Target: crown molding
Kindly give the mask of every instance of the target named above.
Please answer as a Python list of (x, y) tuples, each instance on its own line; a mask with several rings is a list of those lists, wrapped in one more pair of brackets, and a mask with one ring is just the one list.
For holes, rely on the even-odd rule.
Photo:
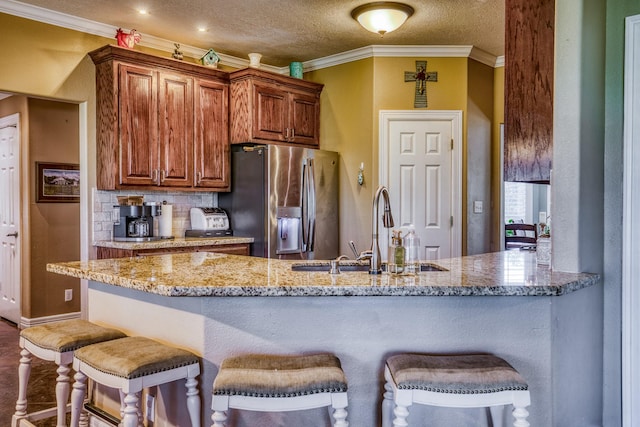
[[(13, 0), (0, 0), (0, 12), (60, 27), (115, 40), (117, 27), (35, 6), (26, 4)], [(149, 35), (144, 34), (139, 45), (146, 47), (169, 52), (173, 52), (176, 42)], [(247, 68), (250, 61), (228, 55), (218, 53), (221, 64), (236, 68)], [(208, 50), (181, 44), (180, 49), (187, 56), (199, 60)], [(271, 71), (280, 72), (280, 68), (263, 64), (261, 68)], [(131, 29), (122, 29), (126, 32)]]
[[(304, 62), (303, 71), (312, 71), (373, 57), (467, 57), (492, 67), (504, 66), (504, 57), (496, 57), (473, 46), (423, 45), (419, 46), (395, 45), (373, 45), (359, 48), (333, 55)], [(114, 39), (117, 27), (89, 20), (12, 0), (0, 0), (0, 12), (93, 35)], [(176, 42), (157, 37), (144, 34), (139, 45), (163, 51), (172, 52)], [(221, 64), (235, 68), (247, 68), (250, 61), (229, 55), (218, 53)], [(199, 60), (208, 50), (181, 44), (180, 49), (187, 56)], [(262, 64), (260, 68), (281, 74), (289, 74), (289, 67), (279, 67)]]
[(312, 71), (373, 57), (467, 57), (492, 67), (498, 66), (498, 58), (480, 49), (473, 46), (424, 45), (419, 46), (413, 45), (372, 45), (317, 59), (304, 62), (303, 67), (304, 71)]

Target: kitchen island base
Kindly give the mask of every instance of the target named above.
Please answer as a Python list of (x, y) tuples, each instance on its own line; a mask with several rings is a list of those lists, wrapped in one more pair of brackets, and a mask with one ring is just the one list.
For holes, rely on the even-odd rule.
[[(531, 391), (530, 422), (532, 426), (595, 426), (601, 424), (602, 376), (602, 287), (597, 285), (559, 296), (436, 296), (404, 297), (400, 296), (308, 297), (171, 297), (90, 281), (88, 294), (89, 320), (113, 326), (133, 335), (142, 335), (190, 350), (203, 357), (202, 373), (199, 378), (203, 401), (203, 426), (211, 419), (211, 394), (213, 381), (223, 358), (249, 353), (291, 354), (298, 353), (331, 352), (340, 358), (349, 384), (349, 421), (352, 426), (380, 426), (384, 362), (391, 354), (412, 352), (452, 353), (489, 352), (506, 359), (528, 381)], [(331, 422), (325, 410), (269, 414), (231, 411), (228, 425), (237, 427), (287, 425), (327, 427)], [(426, 408), (415, 404), (408, 419), (412, 427), (431, 426), (486, 426), (486, 416), (483, 409)], [(186, 424), (186, 413), (173, 413), (173, 408), (185, 406), (180, 400), (182, 392), (167, 385), (157, 389), (155, 427), (167, 427)], [(505, 426), (513, 423), (509, 408), (503, 415)], [(105, 397), (97, 393), (96, 399), (108, 405)]]

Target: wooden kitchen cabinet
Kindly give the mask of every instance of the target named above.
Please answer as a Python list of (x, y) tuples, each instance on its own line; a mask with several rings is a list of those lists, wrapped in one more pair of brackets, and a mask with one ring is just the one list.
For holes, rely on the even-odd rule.
[(234, 255), (241, 255), (250, 256), (250, 247), (248, 243), (237, 243), (235, 244), (209, 245), (203, 246), (178, 247), (164, 248), (132, 249), (126, 249), (105, 247), (97, 246), (96, 251), (97, 259), (121, 258), (145, 255), (158, 255), (197, 252), (207, 252), (222, 253)]
[(180, 188), (184, 190), (229, 190), (228, 73), (192, 64), (112, 46), (106, 46), (90, 53), (96, 67), (97, 113), (97, 187), (102, 190), (129, 189)]
[(318, 148), (319, 141), (320, 95), (323, 85), (316, 83), (251, 68), (230, 73), (231, 104), (230, 108), (231, 126), (230, 135), (231, 143), (255, 142), (260, 143), (287, 143)]
[(194, 186), (200, 188), (226, 190), (230, 189), (230, 156), (228, 130), (228, 112), (229, 84), (200, 79), (196, 79), (195, 84), (195, 179)]
[(506, 0), (505, 77), (504, 174), (504, 181), (549, 183), (552, 161), (554, 62), (554, 34), (555, 0), (542, 0), (533, 2), (526, 0)]

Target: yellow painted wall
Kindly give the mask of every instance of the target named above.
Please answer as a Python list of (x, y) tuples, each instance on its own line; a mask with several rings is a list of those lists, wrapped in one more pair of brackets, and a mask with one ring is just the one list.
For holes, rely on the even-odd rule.
[[(368, 249), (370, 244), (371, 205), (372, 189), (377, 184), (372, 181), (375, 164), (372, 155), (371, 142), (374, 137), (373, 119), (371, 106), (373, 102), (373, 59), (369, 58), (311, 72), (305, 74), (305, 79), (320, 82), (325, 84), (321, 97), (321, 148), (339, 152), (341, 157), (339, 174), (340, 178), (340, 251), (344, 254), (352, 254), (347, 246), (350, 239), (354, 241), (360, 251)], [(356, 184), (360, 163), (364, 163), (365, 181), (363, 187)]]
[[(52, 273), (46, 271), (46, 263), (71, 261), (80, 259), (80, 203), (36, 203), (36, 185), (29, 187), (30, 267), (31, 296), (27, 303), (29, 311), (22, 314), (26, 317), (37, 318), (63, 313), (80, 311), (80, 283), (79, 279)], [(30, 173), (33, 183), (36, 179), (35, 161), (79, 164), (79, 113), (77, 104), (30, 98), (28, 103), (29, 107), (29, 141)], [(72, 289), (73, 299), (67, 302), (63, 300), (65, 289)]]
[[(306, 73), (304, 78), (325, 84), (321, 99), (321, 148), (339, 151), (341, 155), (340, 202), (341, 206), (340, 233), (341, 253), (350, 254), (348, 240), (354, 240), (359, 250), (368, 249), (371, 243), (371, 207), (373, 195), (378, 185), (378, 135), (380, 110), (414, 110), (415, 83), (404, 81), (404, 71), (415, 71), (415, 60), (427, 60), (427, 71), (438, 71), (438, 82), (427, 83), (427, 110), (463, 110), (463, 136), (466, 135), (467, 75), (468, 58), (372, 58)], [(361, 187), (356, 183), (360, 163), (364, 163), (365, 184)], [(464, 136), (463, 146), (467, 140)]]
[[(112, 41), (110, 40), (0, 13), (0, 26), (3, 30), (3, 41), (6, 45), (5, 54), (0, 55), (0, 90), (38, 97), (71, 101), (78, 104), (85, 110), (86, 132), (81, 137), (89, 142), (82, 149), (86, 151), (87, 161), (81, 164), (85, 186), (84, 203), (89, 204), (91, 199), (88, 189), (95, 184), (95, 78), (94, 67), (86, 53)], [(31, 197), (23, 197), (22, 249), (23, 264), (22, 273), (22, 315), (28, 318), (52, 314), (60, 314), (61, 307), (57, 304), (51, 304), (55, 308), (49, 309), (49, 303), (44, 299), (46, 282), (32, 280), (31, 275), (32, 244), (40, 246), (38, 238), (33, 239), (29, 223), (32, 215), (39, 216), (34, 210)], [(24, 191), (35, 187), (32, 172), (34, 159), (29, 149), (28, 132), (22, 134), (21, 163), (21, 185)], [(78, 311), (79, 307), (75, 302), (62, 308), (62, 312)], [(90, 246), (89, 238), (85, 236), (84, 245)], [(79, 301), (79, 291), (74, 291), (75, 299)], [(38, 258), (36, 264), (42, 267), (43, 261)], [(27, 116), (27, 121), (22, 125), (29, 127)], [(39, 302), (32, 304), (34, 298)]]
[[(500, 195), (503, 175), (501, 164), (502, 153), (500, 141), (500, 128), (504, 121), (504, 66), (494, 68), (494, 114), (492, 138), (492, 175), (491, 179), (492, 197), (492, 205), (497, 212), (501, 204), (501, 199)], [(498, 214), (492, 216), (492, 228), (491, 251), (499, 251), (501, 248), (501, 233), (500, 231), (502, 227), (501, 216), (498, 211)]]

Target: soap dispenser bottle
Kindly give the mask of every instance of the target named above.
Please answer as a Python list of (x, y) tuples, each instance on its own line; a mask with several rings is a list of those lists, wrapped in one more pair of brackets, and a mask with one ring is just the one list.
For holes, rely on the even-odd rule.
[(389, 247), (388, 258), (388, 269), (389, 273), (395, 274), (399, 274), (404, 271), (405, 253), (405, 249), (402, 242), (401, 231), (397, 230), (392, 232), (392, 236), (391, 243)]

